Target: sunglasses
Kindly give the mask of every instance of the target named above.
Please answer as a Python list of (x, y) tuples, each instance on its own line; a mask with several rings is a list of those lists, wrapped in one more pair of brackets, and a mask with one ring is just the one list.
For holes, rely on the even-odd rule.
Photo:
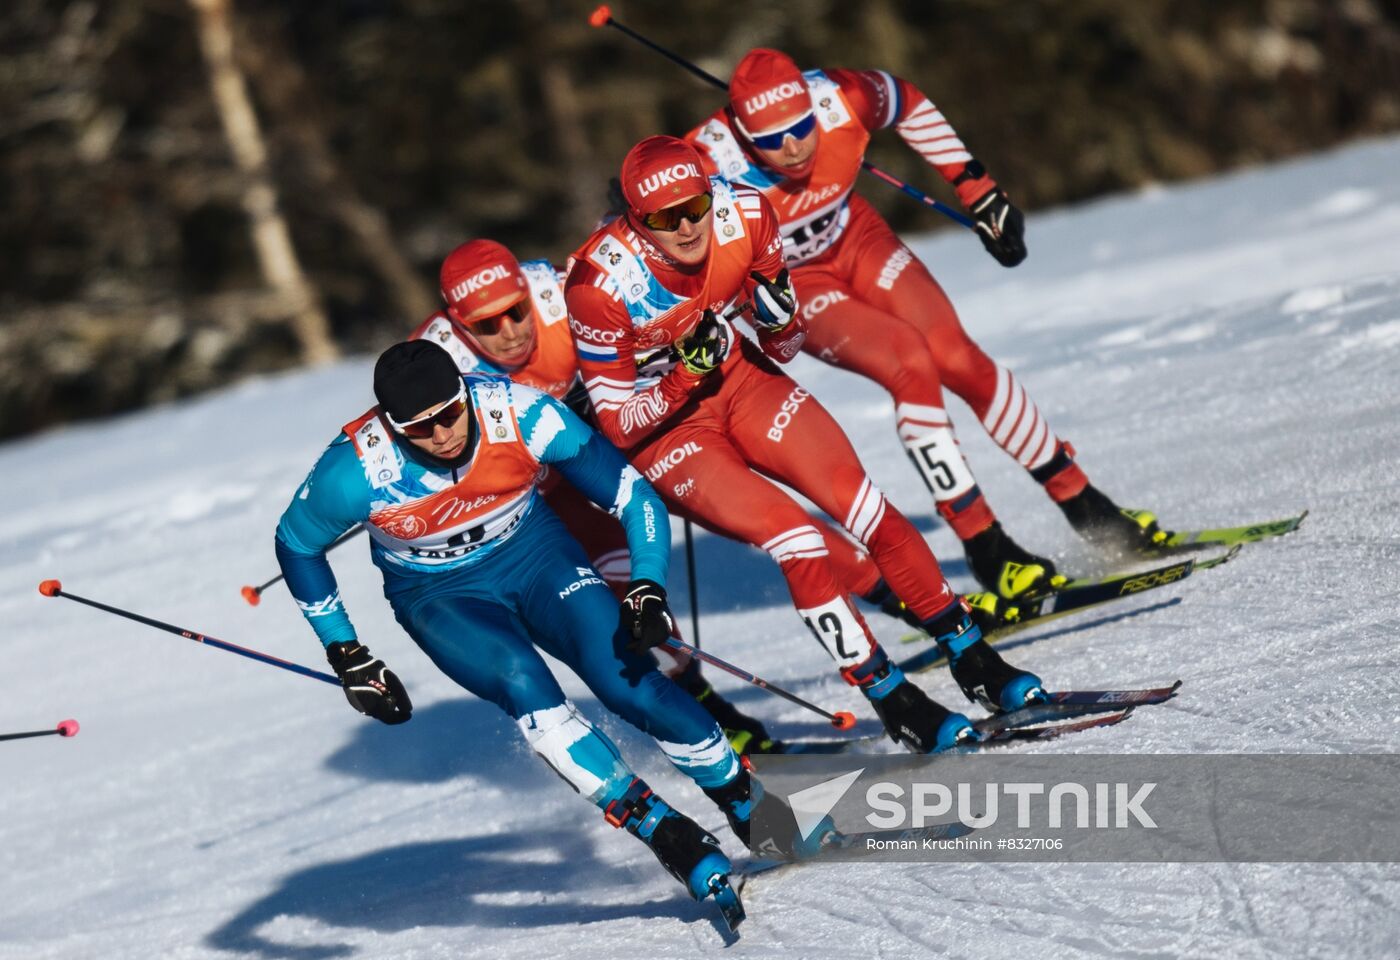
[(530, 303), (527, 297), (501, 313), (476, 320), (465, 325), (470, 332), (479, 336), (494, 336), (500, 332), (503, 323), (507, 318), (518, 324), (526, 322), (530, 315)]
[(410, 439), (430, 439), (438, 426), (450, 429), (468, 409), (468, 400), (464, 382), (459, 388), (457, 395), (435, 410), (422, 417), (402, 423), (396, 421), (385, 412), (386, 419), (397, 432)]
[(645, 215), (642, 220), (645, 226), (653, 231), (670, 232), (677, 230), (683, 218), (693, 224), (698, 223), (710, 210), (712, 203), (712, 196), (708, 193), (703, 193), (681, 203), (676, 204)]
[(781, 148), (786, 137), (790, 136), (799, 141), (808, 136), (814, 128), (816, 123), (815, 113), (809, 113), (785, 129), (761, 135), (750, 135), (749, 140), (755, 147), (766, 150), (776, 150)]

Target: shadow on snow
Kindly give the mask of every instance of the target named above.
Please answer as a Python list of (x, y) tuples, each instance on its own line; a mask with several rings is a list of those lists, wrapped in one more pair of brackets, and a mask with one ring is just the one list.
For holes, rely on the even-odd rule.
[[(636, 882), (630, 870), (598, 861), (586, 831), (557, 830), (406, 844), (304, 869), (285, 877), (275, 890), (253, 903), (204, 938), (210, 948), (257, 956), (309, 960), (350, 956), (359, 951), (349, 943), (287, 944), (260, 932), (263, 926), (281, 917), (299, 918), (329, 927), (366, 930), (381, 936), (423, 927), (459, 928), (568, 926), (625, 918), (674, 918), (685, 923), (708, 919), (713, 908), (692, 901), (678, 889), (667, 899), (599, 903), (589, 891), (628, 891)], [(470, 933), (462, 933), (464, 949)], [(618, 835), (618, 842), (636, 842)]]

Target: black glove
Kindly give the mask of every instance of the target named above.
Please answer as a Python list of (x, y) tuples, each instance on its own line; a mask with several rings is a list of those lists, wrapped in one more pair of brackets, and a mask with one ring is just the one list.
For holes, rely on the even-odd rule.
[(667, 603), (665, 588), (650, 580), (632, 580), (621, 605), (620, 624), (623, 631), (631, 638), (627, 645), (634, 653), (643, 654), (662, 644), (672, 635), (673, 619)]
[(764, 330), (779, 331), (790, 323), (797, 309), (795, 294), (791, 286), (788, 268), (783, 268), (775, 280), (769, 280), (757, 271), (751, 272), (750, 277), (757, 282), (753, 297), (753, 310), (755, 323)]
[(985, 248), (1004, 267), (1015, 267), (1028, 256), (1024, 239), (1024, 216), (1010, 201), (1004, 192), (998, 186), (972, 203), (969, 209), (975, 221), (975, 229)]
[(730, 343), (728, 328), (716, 318), (712, 311), (706, 310), (702, 318), (691, 333), (675, 344), (682, 363), (691, 373), (703, 376), (717, 369), (727, 357)]
[(348, 703), (358, 711), (388, 724), (398, 724), (408, 721), (411, 716), (412, 706), (404, 686), (397, 676), (358, 642), (343, 642), (329, 645), (326, 650), (329, 663), (341, 681)]

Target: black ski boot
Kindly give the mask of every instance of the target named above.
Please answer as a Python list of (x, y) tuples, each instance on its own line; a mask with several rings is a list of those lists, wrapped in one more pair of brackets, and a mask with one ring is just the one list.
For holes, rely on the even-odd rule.
[(912, 752), (923, 754), (946, 750), (965, 740), (976, 738), (971, 723), (965, 716), (948, 710), (909, 681), (897, 665), (891, 662), (883, 651), (878, 648), (871, 660), (857, 668), (855, 679), (863, 693), (870, 701), (890, 737)]
[(704, 792), (724, 813), (733, 832), (746, 848), (750, 845), (752, 813), (763, 795), (761, 785), (753, 780), (748, 770), (741, 766), (738, 775), (727, 784), (712, 788), (702, 788)]
[(1089, 483), (1079, 494), (1059, 504), (1067, 519), (1078, 534), (1112, 559), (1130, 559), (1146, 556), (1159, 556), (1169, 552), (1165, 544), (1170, 534), (1160, 528), (1153, 513), (1143, 510), (1133, 510), (1120, 508), (1104, 494)]
[(776, 744), (761, 722), (745, 714), (715, 691), (700, 672), (698, 661), (692, 660), (676, 682), (702, 706), (720, 726), (734, 751), (741, 756), (773, 752)]
[(635, 777), (624, 796), (610, 804), (604, 812), (608, 822), (633, 834), (651, 849), (663, 867), (684, 886), (694, 899), (702, 900), (716, 891), (720, 880), (725, 887), (732, 867), (716, 838), (689, 818), (672, 808), (653, 793), (643, 781)]
[(969, 566), (976, 579), (988, 590), (1006, 599), (1014, 599), (1052, 586), (1055, 578), (1055, 566), (1050, 560), (1030, 553), (1014, 542), (1004, 531), (998, 521), (994, 521), (986, 530), (963, 542)]
[(952, 674), (967, 698), (993, 712), (1009, 712), (1031, 703), (1046, 700), (1042, 682), (1036, 675), (1011, 667), (982, 637), (982, 632), (970, 615), (964, 602), (959, 601), (942, 614), (925, 623), (924, 630), (934, 637), (947, 656)]

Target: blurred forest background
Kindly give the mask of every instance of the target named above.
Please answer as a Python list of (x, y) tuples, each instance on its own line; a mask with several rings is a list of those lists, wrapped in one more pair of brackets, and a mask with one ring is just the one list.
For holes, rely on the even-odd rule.
[[(588, 27), (592, 2), (505, 0), (5, 0), (0, 17), (0, 438), (184, 395), (246, 375), (380, 348), (405, 333), (436, 305), (436, 264), (453, 245), (474, 235), (502, 239), (520, 255), (562, 258), (585, 237), (605, 203), (606, 182), (633, 141), (655, 132), (681, 133), (722, 103), (722, 95), (613, 30)], [(912, 80), (944, 111), (976, 154), (1027, 210), (1313, 151), (1355, 137), (1400, 130), (1400, 0), (805, 0), (613, 3), (618, 19), (723, 77), (750, 46), (776, 46), (807, 66), (882, 67)], [(951, 193), (892, 132), (877, 137), (871, 159), (950, 202)], [(862, 191), (902, 230), (942, 228), (941, 218), (868, 181)]]

